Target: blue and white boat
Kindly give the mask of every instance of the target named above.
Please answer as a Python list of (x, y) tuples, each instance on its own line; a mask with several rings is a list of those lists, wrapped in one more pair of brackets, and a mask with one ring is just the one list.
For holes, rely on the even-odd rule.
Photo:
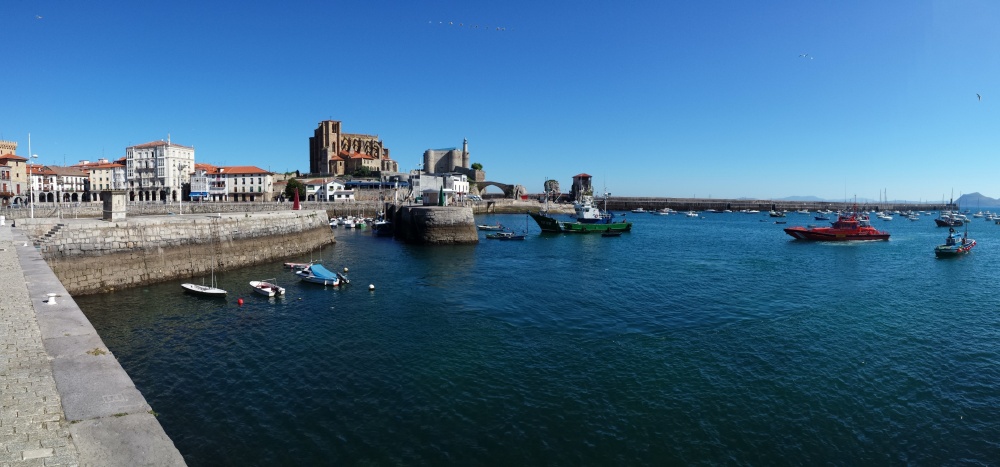
[(307, 268), (295, 273), (304, 281), (325, 285), (338, 286), (340, 285), (340, 277), (335, 273), (318, 264), (314, 264)]

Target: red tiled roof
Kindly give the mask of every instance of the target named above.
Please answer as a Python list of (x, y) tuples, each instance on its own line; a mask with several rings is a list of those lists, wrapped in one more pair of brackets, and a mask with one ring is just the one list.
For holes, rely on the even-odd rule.
[(4, 155), (0, 155), (0, 161), (5, 160), (21, 161), (25, 161), (28, 159), (12, 154), (6, 154)]
[(223, 173), (232, 174), (258, 174), (262, 175), (266, 174), (270, 174), (270, 172), (264, 170), (254, 166), (224, 166), (219, 169), (223, 169)]
[(219, 168), (213, 165), (205, 163), (194, 163), (194, 170), (204, 170), (208, 174), (219, 174)]
[(338, 155), (344, 159), (375, 159), (375, 157), (368, 154), (362, 153), (342, 151)]

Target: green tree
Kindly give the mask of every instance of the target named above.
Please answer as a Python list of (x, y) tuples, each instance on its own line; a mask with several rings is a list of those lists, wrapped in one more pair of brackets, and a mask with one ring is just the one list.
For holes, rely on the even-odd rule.
[(306, 193), (306, 187), (303, 183), (298, 180), (293, 178), (294, 179), (289, 179), (284, 192), (286, 198), (290, 199), (294, 199), (294, 194), (296, 190), (298, 191), (300, 200), (304, 200)]
[(471, 164), (471, 168), (474, 170), (482, 170), (483, 168), (482, 164), (477, 162)]

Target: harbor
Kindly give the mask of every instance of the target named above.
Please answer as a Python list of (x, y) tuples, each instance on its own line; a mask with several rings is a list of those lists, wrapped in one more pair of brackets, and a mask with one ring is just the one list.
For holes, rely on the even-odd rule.
[[(158, 419), (190, 465), (266, 463), (397, 463), (466, 464), (487, 458), (498, 464), (522, 464), (544, 459), (556, 464), (646, 464), (716, 462), (737, 458), (766, 464), (794, 458), (808, 462), (891, 463), (944, 464), (970, 460), (986, 463), (1000, 455), (990, 441), (1000, 435), (993, 418), (997, 320), (991, 306), (990, 266), (1000, 251), (1000, 226), (979, 219), (969, 226), (980, 245), (966, 257), (936, 260), (934, 250), (948, 232), (927, 218), (876, 223), (893, 234), (889, 242), (817, 243), (792, 239), (765, 214), (726, 213), (699, 217), (628, 215), (634, 229), (618, 238), (569, 234), (543, 234), (524, 214), (476, 216), (476, 225), (528, 226), (525, 241), (424, 247), (373, 236), (365, 230), (338, 231), (337, 243), (293, 261), (319, 261), (332, 271), (349, 267), (352, 284), (344, 288), (301, 283), (278, 262), (223, 272), (217, 280), (232, 295), (224, 301), (185, 297), (173, 282), (79, 298), (79, 304), (159, 415)], [(259, 297), (247, 284), (262, 277), (273, 277), (288, 291), (281, 297)], [(815, 223), (806, 215), (788, 213), (789, 226)], [(955, 308), (955, 296), (982, 306)], [(714, 238), (712, 249), (689, 238)]]

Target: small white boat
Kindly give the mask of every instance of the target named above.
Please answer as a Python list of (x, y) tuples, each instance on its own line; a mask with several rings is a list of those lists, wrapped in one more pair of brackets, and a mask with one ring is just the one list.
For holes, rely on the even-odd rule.
[(228, 291), (210, 286), (201, 285), (190, 283), (184, 283), (180, 285), (186, 291), (194, 294), (213, 297), (225, 297)]
[(305, 269), (309, 267), (314, 263), (311, 262), (307, 263), (285, 262), (284, 266), (295, 271), (299, 271)]
[(227, 291), (216, 287), (217, 285), (214, 273), (214, 262), (213, 260), (211, 271), (211, 285), (209, 286), (190, 283), (182, 283), (181, 285), (184, 290), (190, 293), (203, 296), (212, 297), (225, 298), (227, 294)]
[(688, 217), (698, 217), (698, 213), (694, 211), (688, 211), (685, 215)]
[(269, 297), (273, 297), (277, 295), (284, 295), (285, 289), (275, 284), (273, 279), (264, 279), (266, 280), (254, 281), (250, 281), (249, 283), (257, 293)]

